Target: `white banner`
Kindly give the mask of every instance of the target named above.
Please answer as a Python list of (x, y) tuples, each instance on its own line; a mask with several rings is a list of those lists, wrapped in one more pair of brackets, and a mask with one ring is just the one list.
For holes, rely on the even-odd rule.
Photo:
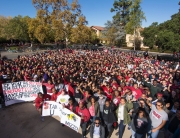
[(2, 84), (3, 92), (5, 99), (5, 104), (6, 106), (11, 105), (13, 104), (23, 102), (36, 100), (34, 99), (36, 98), (38, 93), (41, 92), (43, 93), (42, 84), (38, 82), (23, 81), (19, 81), (19, 82), (6, 83)]
[(62, 108), (64, 107), (60, 104), (53, 101), (45, 101), (43, 105), (42, 116), (49, 116), (56, 115), (60, 117), (62, 119), (60, 119), (61, 121), (60, 122), (74, 130), (78, 132), (80, 126), (81, 118), (74, 113), (67, 109), (68, 108)]
[(61, 123), (62, 123), (74, 130), (78, 132), (80, 126), (81, 118), (77, 115), (69, 110), (65, 108), (63, 108), (65, 109), (61, 111), (63, 111), (61, 119)]
[(56, 102), (52, 101), (45, 101), (43, 104), (42, 116), (52, 116), (53, 115), (61, 117), (61, 112), (59, 112), (63, 109), (62, 105)]

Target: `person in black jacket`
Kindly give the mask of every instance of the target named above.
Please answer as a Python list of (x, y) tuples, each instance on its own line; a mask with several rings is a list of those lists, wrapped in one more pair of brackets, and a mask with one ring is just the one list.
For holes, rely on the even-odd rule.
[(113, 123), (117, 121), (116, 120), (114, 113), (114, 109), (115, 109), (113, 105), (111, 104), (109, 100), (106, 100), (103, 110), (103, 120), (106, 126), (107, 130), (106, 132), (109, 132), (107, 134), (107, 138), (110, 138), (113, 130)]
[(130, 137), (135, 138), (145, 138), (146, 136), (147, 131), (148, 133), (148, 125), (150, 122), (150, 121), (144, 108), (139, 107), (137, 112), (133, 118), (131, 122), (131, 128), (132, 136)]
[(105, 132), (104, 125), (103, 127), (100, 121), (100, 119), (101, 118), (97, 117), (95, 118), (95, 122), (91, 124), (90, 131), (90, 138), (105, 138)]

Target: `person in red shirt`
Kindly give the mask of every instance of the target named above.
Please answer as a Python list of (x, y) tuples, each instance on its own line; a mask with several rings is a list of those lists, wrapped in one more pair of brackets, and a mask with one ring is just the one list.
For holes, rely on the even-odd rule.
[(26, 81), (30, 81), (31, 79), (31, 78), (28, 73), (29, 72), (25, 72), (24, 79)]
[(43, 100), (46, 101), (50, 101), (51, 99), (51, 95), (50, 95), (46, 93), (44, 94), (43, 95)]
[(109, 100), (112, 100), (112, 95), (113, 91), (112, 87), (110, 87), (109, 83), (105, 83), (107, 84), (102, 85), (102, 87), (101, 87), (103, 91)]
[(41, 116), (41, 120), (44, 121), (44, 119), (42, 115), (42, 111), (43, 101), (43, 94), (40, 92), (39, 91), (37, 98), (35, 100), (35, 106), (38, 111), (39, 112)]
[(112, 100), (115, 106), (117, 107), (119, 104), (121, 99), (120, 92), (116, 90), (114, 93), (113, 100)]
[(54, 84), (53, 85), (51, 80), (48, 80), (48, 83), (44, 83), (42, 84), (46, 86), (47, 93), (53, 94), (52, 93), (52, 89), (55, 87)]
[(141, 96), (142, 94), (142, 91), (138, 88), (138, 84), (135, 83), (133, 87), (129, 87), (129, 88), (132, 92), (132, 93), (134, 96), (137, 101)]
[(114, 79), (113, 78), (111, 85), (111, 86), (116, 88), (117, 89), (119, 85), (118, 84), (116, 80)]
[(84, 101), (80, 101), (79, 104), (79, 108), (78, 106), (76, 113), (77, 111), (77, 113), (81, 118), (81, 122), (82, 134), (83, 138), (86, 138), (86, 131), (88, 124), (88, 123), (90, 119), (90, 114), (88, 110), (84, 105)]
[(51, 101), (55, 101), (56, 103), (57, 98), (60, 94), (60, 92), (57, 92), (55, 88), (52, 89), (53, 94), (51, 96)]

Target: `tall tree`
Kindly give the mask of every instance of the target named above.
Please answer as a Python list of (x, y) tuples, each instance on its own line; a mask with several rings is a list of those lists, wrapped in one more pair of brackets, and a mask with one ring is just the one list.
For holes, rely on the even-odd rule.
[(144, 38), (143, 42), (145, 42), (143, 43), (151, 48), (153, 48), (153, 45), (157, 45), (160, 51), (161, 50), (169, 50), (174, 51), (179, 49), (180, 43), (180, 23), (179, 25), (180, 19), (180, 14), (178, 13), (175, 14), (171, 16), (171, 20), (165, 21), (165, 22), (158, 25), (158, 23), (154, 23), (148, 27), (146, 27), (142, 33), (142, 35)]
[(83, 44), (91, 42), (93, 38), (93, 35), (94, 31), (93, 31), (88, 27), (86, 25), (86, 18), (82, 16), (80, 16), (78, 20), (79, 24), (78, 22), (78, 26), (77, 24), (76, 27), (73, 28), (72, 31), (70, 39), (73, 43), (79, 43)]
[(102, 32), (102, 39), (107, 41), (109, 44), (114, 45), (116, 40), (117, 40), (117, 28), (115, 26), (117, 25), (115, 24), (111, 21), (107, 21), (105, 24), (104, 30)]
[(6, 33), (5, 32), (7, 39), (17, 39), (21, 41), (29, 41), (30, 39), (28, 33), (28, 20), (31, 19), (27, 16), (23, 17), (19, 15), (20, 16), (17, 16), (10, 20), (8, 24), (4, 27), (6, 28), (4, 28)]
[(130, 18), (129, 19), (130, 13), (130, 8), (132, 4), (132, 0), (115, 0), (113, 6), (113, 8), (111, 8), (111, 12), (116, 12), (116, 13), (113, 17), (113, 22), (115, 25), (117, 31), (116, 33), (117, 37), (119, 35), (118, 39), (120, 39), (125, 36), (126, 32), (125, 27), (127, 23), (128, 23)]
[(140, 5), (142, 0), (132, 0), (132, 5), (131, 3), (130, 9), (129, 20), (125, 27), (126, 31), (126, 33), (131, 34), (133, 34), (136, 29), (136, 28), (140, 28), (143, 20), (146, 20), (146, 18), (143, 11), (142, 10), (141, 5)]
[(159, 23), (155, 22), (153, 23), (148, 27), (144, 28), (144, 30), (143, 30), (141, 35), (144, 37), (143, 41), (144, 45), (149, 46), (150, 50), (151, 49), (156, 45), (157, 36), (158, 32), (158, 24)]
[[(45, 0), (47, 1), (41, 0), (32, 0), (33, 2), (33, 4), (37, 10), (37, 17), (41, 23), (41, 25), (47, 26), (47, 24), (51, 26), (51, 27), (55, 32), (55, 38), (54, 36), (55, 41), (57, 41), (63, 39), (69, 40), (71, 35), (72, 28), (78, 25), (79, 21), (79, 17), (84, 17), (81, 12), (81, 7), (78, 2), (77, 0), (73, 0), (70, 4), (68, 0)], [(86, 21), (83, 23), (87, 23), (87, 21)]]
[(36, 30), (39, 24), (40, 24), (36, 18), (31, 18), (30, 20), (29, 18), (28, 25), (28, 32), (31, 42), (33, 42), (37, 39), (35, 33)]
[(8, 25), (9, 21), (13, 18), (9, 17), (0, 16), (0, 38), (6, 38), (6, 34), (5, 27)]

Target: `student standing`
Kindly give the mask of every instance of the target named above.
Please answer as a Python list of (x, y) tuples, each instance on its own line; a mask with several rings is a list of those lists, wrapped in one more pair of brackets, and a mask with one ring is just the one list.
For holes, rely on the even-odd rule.
[(139, 107), (137, 112), (133, 118), (131, 122), (131, 127), (132, 137), (130, 138), (145, 138), (146, 136), (146, 135), (148, 128), (148, 124), (150, 123), (148, 118), (147, 115), (147, 114), (144, 108)]
[(105, 138), (105, 132), (104, 125), (103, 127), (100, 121), (100, 118), (98, 117), (96, 117), (94, 122), (95, 123), (91, 124), (90, 131), (90, 138)]
[(86, 138), (86, 131), (88, 124), (88, 123), (90, 119), (90, 114), (88, 110), (85, 106), (83, 101), (80, 101), (79, 104), (79, 108), (78, 106), (76, 113), (77, 111), (77, 113), (81, 118), (81, 122), (82, 134), (82, 138)]
[(151, 123), (151, 128), (148, 133), (148, 138), (157, 138), (158, 134), (159, 134), (159, 130), (164, 127), (164, 124), (165, 126), (167, 119), (168, 121), (168, 115), (163, 109), (163, 102), (162, 100), (158, 100), (156, 103), (156, 105), (154, 105), (147, 100), (147, 104), (151, 107), (150, 117), (151, 121), (152, 125)]

